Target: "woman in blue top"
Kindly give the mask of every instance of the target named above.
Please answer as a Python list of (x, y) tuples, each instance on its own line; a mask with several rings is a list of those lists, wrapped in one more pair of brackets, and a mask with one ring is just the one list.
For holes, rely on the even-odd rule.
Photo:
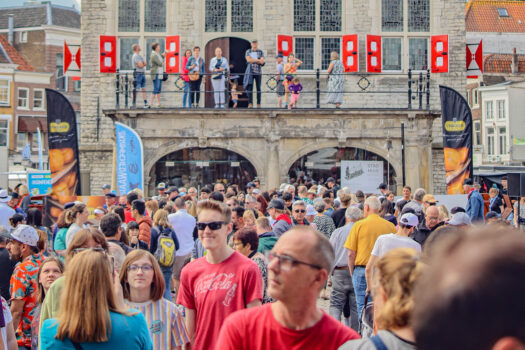
[(209, 69), (212, 73), (212, 80), (211, 80), (214, 92), (215, 108), (224, 108), (225, 102), (225, 81), (226, 83), (225, 74), (229, 68), (228, 62), (226, 58), (222, 56), (222, 50), (219, 46), (215, 50), (215, 54), (216, 56), (211, 59)]
[(152, 344), (147, 325), (143, 315), (138, 312), (132, 312), (125, 309), (121, 295), (113, 286), (121, 287), (117, 276), (114, 272), (112, 264), (104, 253), (89, 249), (77, 254), (68, 263), (62, 301), (57, 318), (45, 320), (41, 328), (40, 339), (42, 350), (53, 349), (109, 349), (139, 349), (152, 350)]
[(191, 106), (195, 108), (198, 107), (200, 99), (200, 86), (202, 82), (206, 83), (204, 59), (200, 55), (200, 47), (197, 46), (193, 48), (194, 55), (189, 58), (186, 65), (186, 70), (187, 68), (189, 72), (190, 86), (190, 102)]

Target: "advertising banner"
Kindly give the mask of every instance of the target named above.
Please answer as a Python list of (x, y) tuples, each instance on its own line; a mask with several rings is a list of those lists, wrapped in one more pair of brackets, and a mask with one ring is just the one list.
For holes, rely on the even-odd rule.
[(457, 91), (448, 87), (440, 86), (440, 92), (442, 112), (444, 157), (446, 174), (447, 194), (463, 194), (463, 183), (465, 179), (472, 177), (473, 173), (472, 150), (472, 114), (467, 102)]
[(51, 173), (49, 172), (29, 172), (27, 175), (29, 192), (31, 196), (46, 195), (50, 194), (52, 190), (52, 186)]
[(46, 98), (48, 130), (49, 162), (52, 184), (52, 197), (65, 196), (72, 196), (80, 193), (80, 173), (76, 113), (67, 98), (57, 91), (50, 89), (46, 89)]
[(64, 210), (64, 204), (70, 202), (74, 202), (78, 201), (86, 204), (88, 208), (89, 214), (88, 220), (92, 220), (95, 218), (94, 213), (95, 208), (99, 207), (103, 207), (105, 204), (105, 196), (61, 196), (54, 198), (45, 195), (44, 200), (44, 225), (50, 226), (57, 222), (57, 220), (60, 215)]
[(139, 135), (131, 128), (124, 124), (115, 121), (116, 135), (117, 163), (116, 167), (117, 181), (117, 187), (120, 195), (123, 195), (136, 188), (144, 191), (143, 180), (143, 145)]
[(359, 190), (363, 191), (365, 193), (378, 193), (378, 186), (384, 182), (384, 161), (341, 161), (341, 186), (350, 188), (352, 192)]

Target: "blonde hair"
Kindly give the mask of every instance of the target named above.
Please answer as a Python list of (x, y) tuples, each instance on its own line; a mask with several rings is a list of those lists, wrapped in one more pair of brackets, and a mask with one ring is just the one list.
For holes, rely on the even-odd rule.
[(128, 281), (128, 267), (141, 258), (147, 258), (150, 262), (153, 268), (154, 275), (150, 289), (150, 298), (154, 301), (160, 300), (163, 296), (165, 288), (165, 284), (164, 277), (156, 258), (149, 252), (147, 250), (137, 249), (129, 253), (124, 260), (121, 268), (119, 277), (123, 292), (123, 297), (130, 300), (130, 287)]
[(330, 54), (330, 59), (333, 60), (337, 60), (341, 57), (339, 57), (339, 53), (335, 51), (332, 51)]
[(226, 224), (230, 224), (231, 222), (232, 213), (230, 208), (226, 205), (224, 203), (211, 200), (203, 200), (198, 203), (197, 208), (197, 212), (198, 216), (203, 210), (208, 210), (217, 212), (222, 215), (224, 223)]
[(497, 188), (491, 187), (489, 190), (489, 194), (495, 194), (495, 195), (499, 194), (499, 190)]
[(373, 282), (377, 288), (378, 285), (383, 289), (386, 295), (386, 300), (383, 306), (376, 316), (377, 323), (379, 329), (393, 329), (405, 327), (410, 324), (410, 320), (414, 306), (413, 293), (414, 285), (424, 269), (424, 265), (419, 259), (419, 255), (415, 249), (409, 248), (392, 249), (375, 263)]
[(138, 196), (138, 200), (139, 199), (145, 198), (144, 197), (143, 191), (138, 188), (136, 188), (131, 191), (135, 192)]
[(439, 217), (440, 221), (445, 221), (445, 220), (450, 218), (450, 215), (448, 210), (446, 206), (444, 205), (439, 205), (437, 208), (439, 213)]
[(23, 184), (18, 187), (18, 192), (20, 196), (22, 196), (28, 194), (29, 194), (29, 190), (27, 186)]
[(153, 224), (160, 227), (164, 228), (168, 227), (170, 228), (172, 227), (168, 220), (168, 213), (167, 211), (163, 209), (158, 209), (160, 210), (157, 210), (153, 218)]
[(111, 331), (111, 322), (109, 316), (109, 311), (130, 315), (127, 311), (119, 309), (114, 296), (111, 266), (109, 260), (106, 255), (89, 249), (75, 255), (68, 263), (65, 278), (65, 282), (60, 301), (60, 307), (57, 318), (58, 326), (56, 338), (62, 340), (68, 338), (73, 342), (81, 343), (88, 342), (106, 342)]
[(185, 207), (188, 213), (189, 214), (194, 217), (198, 216), (197, 215), (197, 211), (195, 203), (193, 200), (186, 200), (185, 203)]
[(154, 217), (155, 213), (159, 210), (159, 206), (157, 201), (155, 200), (150, 200), (145, 203), (146, 209), (148, 209), (150, 213), (151, 217)]
[(254, 210), (248, 209), (246, 211), (245, 209), (243, 216), (243, 220), (245, 223), (246, 225), (247, 220), (250, 220), (251, 224), (249, 225), (254, 225), (256, 224), (256, 220), (255, 215), (253, 211)]

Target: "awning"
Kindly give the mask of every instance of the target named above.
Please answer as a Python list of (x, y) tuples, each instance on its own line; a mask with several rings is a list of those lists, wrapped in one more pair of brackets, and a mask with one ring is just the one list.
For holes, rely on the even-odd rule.
[(22, 116), (18, 116), (18, 132), (25, 133), (36, 133), (38, 128), (43, 132), (47, 132), (47, 117), (40, 117)]

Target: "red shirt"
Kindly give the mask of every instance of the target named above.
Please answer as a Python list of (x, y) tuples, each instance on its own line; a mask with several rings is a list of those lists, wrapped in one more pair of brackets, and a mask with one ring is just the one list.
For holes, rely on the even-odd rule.
[(361, 338), (353, 329), (345, 326), (324, 312), (322, 318), (312, 327), (302, 330), (292, 330), (281, 325), (274, 317), (270, 303), (261, 306), (240, 311), (227, 318), (221, 330), (216, 350), (225, 350), (229, 349), (264, 350), (285, 349), (289, 350), (298, 349), (321, 349), (326, 350), (337, 349), (348, 340)]
[(181, 282), (177, 302), (189, 309), (196, 310), (196, 326), (195, 341), (193, 349), (197, 350), (204, 349), (213, 349), (217, 341), (220, 329), (226, 317), (238, 310), (244, 309), (246, 305), (255, 300), (262, 300), (262, 278), (258, 267), (255, 262), (237, 252), (233, 252), (231, 256), (219, 264), (211, 264), (203, 257), (195, 260), (184, 267), (181, 272)]
[(131, 210), (125, 209), (125, 214), (124, 212), (125, 219), (125, 223), (127, 224), (132, 221), (137, 221), (132, 217)]

